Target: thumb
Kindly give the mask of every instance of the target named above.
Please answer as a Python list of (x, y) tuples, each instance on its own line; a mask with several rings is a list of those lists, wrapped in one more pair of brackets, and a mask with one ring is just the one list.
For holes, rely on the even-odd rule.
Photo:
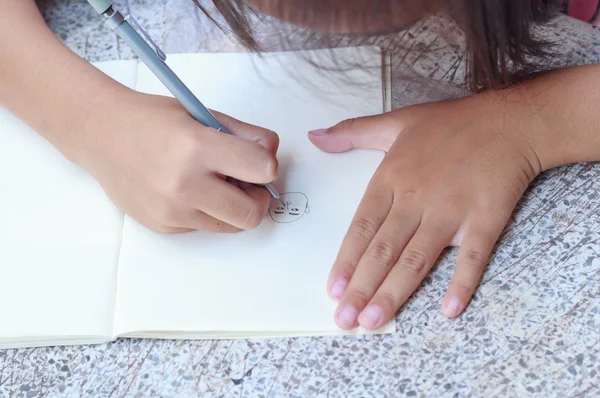
[(324, 151), (337, 153), (348, 151), (352, 149), (371, 149), (388, 151), (389, 149), (403, 129), (405, 125), (397, 113), (392, 112), (381, 115), (370, 116), (345, 120), (330, 128), (310, 131), (308, 135), (310, 140), (315, 146)]

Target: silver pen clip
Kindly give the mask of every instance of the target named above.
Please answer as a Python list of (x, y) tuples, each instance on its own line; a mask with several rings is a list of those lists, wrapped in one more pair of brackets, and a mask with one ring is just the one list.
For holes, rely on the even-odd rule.
[(159, 58), (163, 61), (168, 60), (166, 55), (145, 30), (132, 15), (128, 15), (123, 19), (126, 21), (131, 21), (133, 24), (140, 32), (145, 39), (154, 49)]

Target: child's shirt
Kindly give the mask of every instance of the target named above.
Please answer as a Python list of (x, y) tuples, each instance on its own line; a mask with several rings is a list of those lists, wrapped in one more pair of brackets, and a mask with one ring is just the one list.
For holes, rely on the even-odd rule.
[(600, 0), (569, 0), (565, 1), (566, 13), (570, 16), (583, 21), (588, 22), (596, 26), (600, 26)]

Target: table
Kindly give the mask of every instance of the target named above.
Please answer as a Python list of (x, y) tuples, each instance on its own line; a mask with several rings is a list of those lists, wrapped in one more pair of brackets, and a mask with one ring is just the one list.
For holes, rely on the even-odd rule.
[[(543, 397), (600, 396), (600, 386), (600, 166), (579, 164), (548, 171), (537, 179), (525, 195), (503, 235), (472, 304), (461, 319), (447, 321), (438, 309), (453, 269), (456, 250), (447, 250), (430, 276), (397, 317), (397, 334), (382, 336), (273, 339), (269, 340), (205, 341), (118, 340), (114, 343), (90, 346), (27, 349), (0, 351), (0, 396), (29, 397), (54, 396), (136, 397), (141, 396), (287, 397), (396, 396), (418, 397), (467, 396), (538, 396)], [(460, 95), (462, 41), (454, 24), (437, 15), (399, 35), (374, 38), (369, 43), (413, 49), (409, 53), (398, 51), (394, 57), (394, 107)], [(133, 13), (166, 52), (233, 51), (239, 48), (195, 9), (191, 0), (120, 0), (114, 4)], [(132, 58), (130, 50), (116, 39), (83, 0), (39, 1), (49, 25), (70, 48), (90, 61)], [(556, 62), (565, 65), (599, 62), (600, 37), (595, 29), (564, 17), (548, 33), (561, 44)], [(290, 42), (279, 42), (277, 33), (290, 28), (280, 24), (260, 30), (261, 41), (270, 49), (297, 49), (300, 33), (288, 35)], [(310, 47), (356, 45), (356, 41), (342, 38), (310, 39)], [(417, 81), (417, 77), (433, 77), (435, 85)]]

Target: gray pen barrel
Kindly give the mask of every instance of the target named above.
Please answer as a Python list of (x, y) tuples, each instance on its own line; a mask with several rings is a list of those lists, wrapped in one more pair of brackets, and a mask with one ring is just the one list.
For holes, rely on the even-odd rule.
[(183, 83), (176, 75), (158, 56), (155, 51), (135, 30), (126, 20), (118, 26), (115, 30), (118, 35), (129, 45), (145, 64), (177, 99), (181, 102), (182, 106), (190, 113), (193, 118), (204, 125), (222, 131), (220, 132), (229, 133), (212, 114), (200, 102), (196, 97)]
[(95, 10), (98, 14), (102, 14), (104, 13), (112, 6), (111, 1), (107, 0), (88, 0), (88, 2)]

